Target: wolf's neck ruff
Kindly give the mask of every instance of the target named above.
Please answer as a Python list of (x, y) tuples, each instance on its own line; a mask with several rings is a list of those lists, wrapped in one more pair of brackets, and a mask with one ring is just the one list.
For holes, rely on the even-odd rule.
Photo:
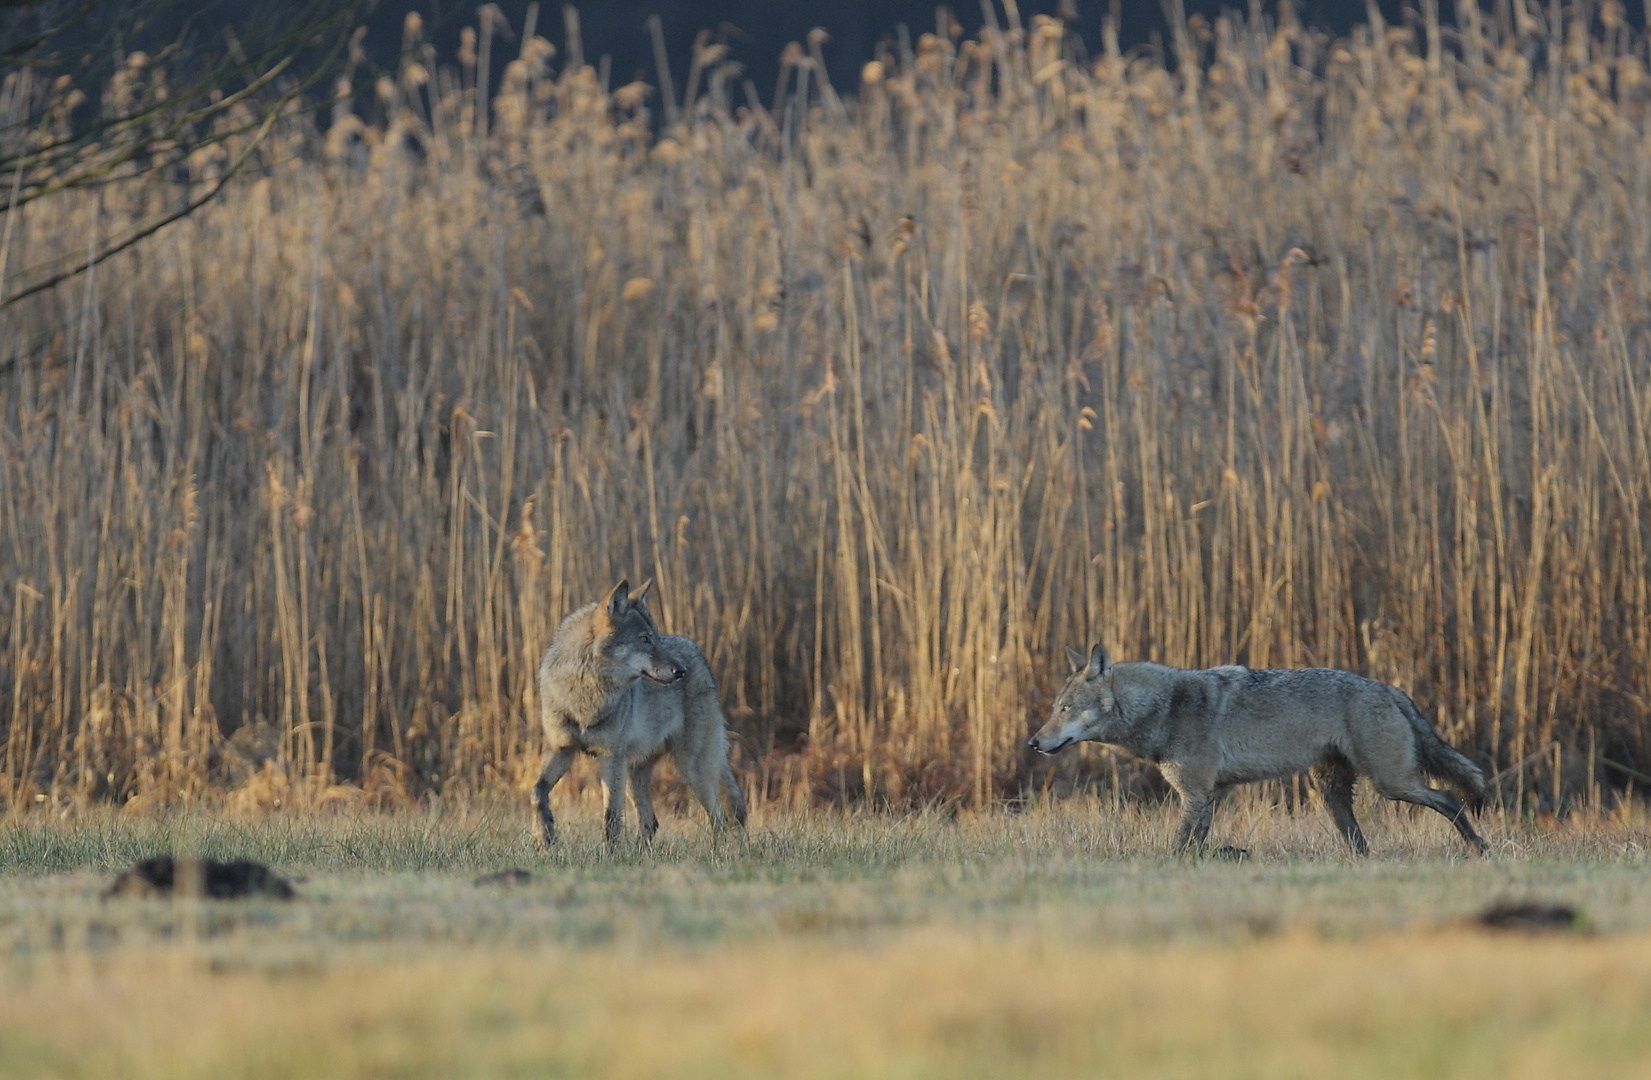
[(565, 639), (560, 633), (543, 659), (543, 669), (553, 677), (541, 682), (545, 689), (544, 702), (551, 715), (558, 716), (571, 727), (581, 730), (595, 725), (614, 710), (612, 702), (616, 691), (621, 688), (602, 662), (596, 638), (583, 623), (596, 605), (589, 605), (565, 619), (564, 629), (574, 629)]
[[(609, 726), (629, 709), (628, 695), (629, 687), (622, 689), (615, 687), (619, 692), (617, 696), (610, 693), (605, 699), (608, 703), (595, 711), (593, 716), (585, 723), (579, 726), (577, 720), (572, 721), (583, 731), (590, 732)], [(632, 680), (634, 686), (637, 680)]]

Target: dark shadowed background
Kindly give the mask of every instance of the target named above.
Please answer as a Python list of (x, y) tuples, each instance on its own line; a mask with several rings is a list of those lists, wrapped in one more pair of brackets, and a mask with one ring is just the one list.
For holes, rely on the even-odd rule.
[[(803, 42), (812, 28), (823, 27), (833, 38), (824, 51), (833, 84), (850, 90), (881, 39), (894, 40), (902, 23), (913, 38), (936, 29), (937, 5), (928, 0), (605, 0), (576, 5), (586, 61), (594, 65), (609, 56), (612, 86), (640, 77), (657, 83), (651, 42), (645, 24), (650, 15), (659, 16), (674, 81), (680, 96), (695, 36), (703, 29), (719, 35), (765, 97), (773, 92), (779, 54), (789, 41)], [(402, 23), (409, 12), (418, 11), (443, 60), (450, 61), (458, 46), (460, 28), (477, 23), (477, 4), (471, 0), (382, 0), (368, 16), (367, 54), (378, 64), (392, 64), (398, 54)], [(1123, 0), (1118, 6), (1121, 48), (1150, 48), (1155, 34), (1168, 43), (1167, 24), (1159, 0)], [(1299, 0), (1293, 7), (1299, 20), (1340, 35), (1367, 17), (1366, 0)], [(1108, 12), (1107, 0), (1076, 0), (1076, 28), (1091, 54), (1101, 51), (1103, 22)], [(535, 33), (552, 41), (566, 58), (563, 3), (541, 0)], [(962, 0), (949, 6), (967, 35), (976, 33), (984, 21), (980, 0)], [(1224, 10), (1249, 11), (1248, 5), (1216, 0), (1185, 0), (1185, 12), (1212, 18)], [(498, 0), (512, 34), (522, 33), (529, 0)], [(1059, 0), (1023, 0), (1018, 7), (1022, 20), (1029, 23), (1034, 15), (1055, 13)], [(1404, 18), (1401, 0), (1379, 0), (1377, 6), (1388, 21)], [(1277, 17), (1277, 3), (1268, 0), (1261, 6), (1267, 17)], [(993, 0), (999, 25), (1007, 22), (1001, 0)], [(1454, 13), (1453, 0), (1440, 0), (1442, 17)]]

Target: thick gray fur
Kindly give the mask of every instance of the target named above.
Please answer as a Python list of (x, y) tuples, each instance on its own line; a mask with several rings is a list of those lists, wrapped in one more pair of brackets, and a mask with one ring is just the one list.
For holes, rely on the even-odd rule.
[(745, 825), (746, 805), (728, 758), (726, 722), (712, 674), (700, 650), (690, 638), (661, 634), (644, 604), (650, 581), (628, 594), (628, 581), (621, 581), (604, 601), (579, 608), (563, 621), (539, 668), (542, 721), (548, 748), (540, 776), (531, 793), (547, 846), (557, 839), (548, 795), (581, 751), (599, 758), (606, 795), (605, 835), (610, 848), (622, 833), (624, 797), (628, 781), (644, 840), (651, 841), (659, 825), (651, 801), (652, 770), (661, 757), (670, 753), (687, 784), (709, 814), (714, 829), (726, 826), (725, 797), (739, 826)]
[(1184, 815), (1175, 837), (1175, 848), (1204, 850), (1215, 805), (1233, 785), (1309, 771), (1338, 828), (1354, 852), (1364, 856), (1369, 848), (1353, 812), (1352, 788), (1358, 775), (1368, 776), (1382, 796), (1432, 808), (1451, 821), (1464, 840), (1483, 853), (1487, 850), (1457, 795), (1428, 786), (1428, 775), (1454, 787), (1477, 813), (1487, 790), (1483, 773), (1472, 761), (1442, 741), (1405, 692), (1349, 672), (1331, 669), (1250, 669), (1239, 665), (1189, 671), (1146, 662), (1111, 663), (1098, 643), (1088, 657), (1067, 649), (1074, 670), (1055, 701), (1049, 720), (1028, 745), (1051, 755), (1073, 742), (1094, 741), (1118, 747), (1155, 763), (1182, 800)]

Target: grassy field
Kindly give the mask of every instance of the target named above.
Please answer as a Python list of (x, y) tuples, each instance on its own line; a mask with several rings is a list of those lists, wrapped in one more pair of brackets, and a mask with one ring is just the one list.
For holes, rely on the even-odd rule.
[[(1364, 806), (1375, 858), (1351, 860), (1317, 808), (1295, 815), (1240, 797), (1218, 817), (1217, 839), (1250, 847), (1250, 862), (1195, 861), (1167, 855), (1171, 809), (1117, 810), (1085, 801), (1021, 812), (771, 816), (719, 844), (699, 821), (670, 816), (655, 850), (602, 854), (595, 813), (570, 813), (567, 843), (552, 855), (534, 849), (522, 808), (225, 820), (192, 813), (15, 818), (0, 827), (0, 1075), (208, 1076), (213, 1075), (923, 1076), (1090, 1075), (1114, 1069), (1170, 1075), (1534, 1076), (1651, 1073), (1651, 829), (1642, 817), (1543, 827), (1485, 820), (1495, 856), (1474, 859), (1441, 821), (1382, 806)], [(300, 879), (298, 901), (189, 902), (99, 899), (117, 867), (160, 850), (259, 858)], [(1575, 905), (1586, 929), (1538, 939), (1490, 932), (1471, 924), (1485, 906), (1510, 899)], [(478, 874), (510, 866), (532, 871), (530, 883), (476, 886)]]
[[(1173, 54), (1086, 52), (1068, 26), (1012, 7), (974, 40), (921, 32), (868, 54), (861, 84), (833, 89), (801, 47), (788, 51), (784, 86), (746, 89), (721, 45), (699, 49), (677, 109), (660, 88), (604, 78), (547, 18), (511, 44), (482, 19), (473, 50), (441, 56), (412, 19), (397, 66), (316, 125), (284, 124), (213, 203), (83, 276), (5, 307), (107, 237), (177, 204), (176, 177), (147, 172), (41, 198), (4, 218), (11, 261), (0, 265), (0, 806), (361, 801), (380, 806), (525, 792), (539, 763), (535, 668), (559, 619), (621, 578), (652, 577), (660, 624), (701, 643), (727, 700), (741, 770), (757, 793), (789, 804), (987, 805), (1043, 786), (1080, 789), (1108, 771), (1094, 758), (1035, 763), (1024, 739), (1064, 673), (1061, 647), (1103, 641), (1120, 660), (1349, 668), (1406, 689), (1448, 738), (1499, 774), (1498, 803), (1526, 814), (1608, 810), (1651, 771), (1651, 223), (1645, 212), (1651, 54), (1614, 5), (1462, 7), (1456, 32), (1426, 3), (1420, 21), (1366, 26), (1337, 42), (1290, 18), (1232, 16), (1175, 27)], [(0, 127), (50, 122), (51, 82), (0, 100)], [(127, 90), (163, 87), (159, 55), (122, 75)]]
[[(1011, 6), (974, 40), (932, 33), (882, 44), (849, 89), (798, 44), (772, 97), (707, 38), (675, 96), (579, 62), (578, 43), (479, 25), (457, 57), (442, 57), (410, 18), (399, 62), (317, 124), (280, 124), (262, 144), (221, 117), (222, 150), (249, 165), (210, 204), (61, 285), (54, 275), (223, 174), (210, 154), (73, 188), (21, 150), (164, 94), (167, 56), (125, 56), (102, 106), (45, 77), (3, 81), (0, 162), (41, 198), (6, 210), (0, 244), (0, 1073), (23, 1076), (538, 1076), (1651, 1075), (1651, 360), (1651, 38), (1630, 32), (1619, 5), (1462, 4), (1453, 30), (1426, 1), (1420, 17), (1330, 40), (1288, 15), (1187, 20), (1163, 52), (1086, 51), (1067, 25)], [(1117, 659), (1347, 668), (1399, 686), (1493, 778), (1490, 859), (1471, 857), (1438, 816), (1365, 805), (1372, 859), (1350, 860), (1321, 811), (1285, 813), (1276, 782), (1222, 810), (1213, 839), (1254, 853), (1243, 863), (1175, 859), (1151, 772), (1093, 751), (1037, 760), (1024, 746), (1064, 671), (1060, 648), (1102, 640)], [(535, 670), (560, 618), (625, 577), (652, 577), (660, 625), (698, 641), (718, 678), (754, 820), (748, 837), (713, 840), (696, 818), (672, 814), (654, 850), (602, 851), (588, 770), (565, 785), (567, 842), (548, 855), (531, 845), (526, 794), (542, 758)], [(293, 903), (101, 900), (116, 869), (161, 850), (258, 858), (301, 880)], [(1586, 928), (1541, 938), (1493, 936), (1472, 921), (1489, 903), (1526, 900), (1577, 906)], [(476, 886), (478, 874), (526, 868), (526, 884)]]

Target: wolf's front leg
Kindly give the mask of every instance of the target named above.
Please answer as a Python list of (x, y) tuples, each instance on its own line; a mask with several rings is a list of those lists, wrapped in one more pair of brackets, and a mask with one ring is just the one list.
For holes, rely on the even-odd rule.
[(1215, 792), (1197, 792), (1189, 791), (1182, 794), (1183, 808), (1183, 817), (1176, 833), (1173, 848), (1178, 853), (1184, 853), (1190, 850), (1201, 854), (1204, 850), (1217, 798)]
[(649, 760), (629, 767), (631, 796), (638, 814), (640, 831), (644, 842), (651, 844), (658, 829), (658, 822), (651, 799), (651, 784), (655, 760)]
[(532, 791), (532, 803), (538, 812), (541, 823), (544, 843), (552, 847), (556, 842), (554, 822), (549, 802), (550, 791), (568, 770), (573, 760), (574, 750), (565, 747), (550, 751), (545, 757), (540, 776)]
[(604, 821), (606, 843), (610, 850), (616, 846), (622, 834), (627, 772), (627, 763), (624, 757), (617, 753), (610, 753), (601, 758), (601, 774), (606, 793), (606, 809)]

